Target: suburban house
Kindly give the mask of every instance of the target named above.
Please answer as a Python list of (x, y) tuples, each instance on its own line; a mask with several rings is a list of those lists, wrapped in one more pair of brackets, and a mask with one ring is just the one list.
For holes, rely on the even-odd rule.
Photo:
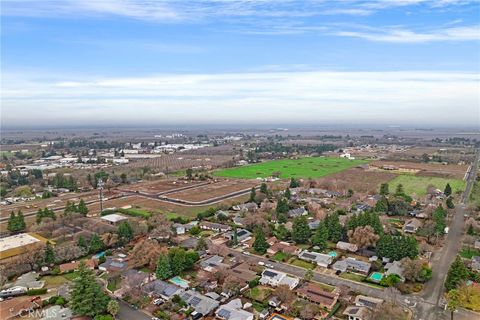
[(472, 256), (471, 261), (471, 267), (473, 271), (480, 271), (480, 256)]
[[(201, 315), (206, 316), (219, 306), (219, 302), (213, 299), (191, 290), (189, 290), (180, 295), (180, 296), (185, 303), (194, 309), (195, 313)], [(195, 317), (196, 315), (191, 314)]]
[(245, 211), (254, 212), (258, 209), (258, 205), (257, 204), (253, 202), (248, 202), (250, 203), (246, 203), (233, 206), (233, 210), (238, 211)]
[(129, 218), (126, 216), (120, 214), (112, 213), (114, 214), (109, 214), (101, 217), (102, 221), (106, 222), (112, 225), (117, 225), (124, 221), (128, 220)]
[(200, 228), (204, 230), (210, 230), (218, 232), (226, 232), (232, 229), (231, 228), (230, 226), (217, 223), (210, 222), (206, 221), (202, 221), (199, 225)]
[[(249, 231), (245, 229), (237, 229), (237, 240), (240, 244), (240, 242), (244, 242), (252, 238), (252, 233)], [(231, 231), (224, 233), (224, 237), (230, 240), (233, 240), (234, 235), (234, 231), (232, 229)]]
[(294, 245), (284, 242), (276, 242), (267, 249), (267, 253), (274, 255), (278, 252), (283, 252), (290, 255), (297, 255), (300, 253), (301, 249)]
[[(60, 273), (64, 273), (73, 271), (77, 269), (80, 265), (80, 261), (71, 261), (73, 262), (66, 263), (59, 265), (59, 267)], [(94, 259), (89, 259), (84, 261), (85, 264), (88, 268), (93, 270), (96, 266), (96, 260)]]
[(304, 208), (302, 207), (300, 208), (292, 209), (287, 212), (287, 216), (290, 218), (293, 218), (301, 216), (308, 215), (308, 211)]
[(326, 309), (330, 310), (334, 307), (337, 302), (338, 298), (338, 294), (326, 291), (316, 284), (308, 282), (297, 290), (297, 295)]
[(339, 241), (336, 245), (336, 248), (340, 250), (352, 252), (354, 253), (354, 252), (358, 251), (358, 246), (354, 244), (352, 244), (348, 242)]
[(36, 309), (40, 308), (42, 305), (42, 301), (40, 297), (33, 297), (30, 299), (21, 301), (21, 302), (15, 299), (3, 301), (0, 305), (0, 314), (4, 320), (23, 318)]
[(276, 243), (280, 241), (274, 236), (273, 236), (269, 238), (265, 241), (271, 246), (272, 246)]
[(127, 268), (127, 264), (125, 262), (112, 259), (109, 258), (103, 263), (98, 266), (98, 269), (102, 271), (115, 272), (119, 272), (123, 271)]
[(228, 270), (228, 274), (234, 278), (239, 283), (247, 284), (249, 282), (257, 278), (257, 273), (249, 269), (249, 265), (246, 263), (241, 263)]
[(143, 285), (147, 284), (150, 280), (150, 274), (149, 274), (145, 272), (133, 269), (130, 269), (125, 272), (120, 276), (124, 279), (125, 279), (124, 285), (129, 286), (133, 285), (135, 287), (140, 287)]
[(355, 299), (355, 305), (359, 307), (366, 307), (372, 310), (376, 309), (377, 307), (383, 303), (383, 300), (378, 298), (371, 297), (362, 295), (358, 295)]
[(287, 275), (287, 274), (282, 272), (271, 269), (266, 269), (262, 272), (262, 276), (260, 280), (260, 283), (264, 285), (269, 285), (275, 287), (281, 285), (286, 285), (291, 289), (293, 290), (299, 283), (299, 279), (295, 277)]
[(393, 261), (395, 262), (388, 263), (385, 265), (385, 269), (387, 270), (385, 273), (386, 276), (393, 274), (398, 275), (403, 283), (405, 280), (403, 273), (404, 270), (402, 266), (400, 261)]
[(336, 271), (344, 272), (349, 271), (350, 271), (366, 275), (368, 274), (371, 267), (371, 264), (369, 263), (357, 260), (354, 258), (349, 257), (345, 259), (335, 262), (332, 266), (332, 268)]
[(180, 287), (170, 283), (160, 280), (156, 280), (146, 284), (142, 287), (142, 291), (146, 294), (151, 297), (158, 297), (167, 300), (171, 299), (175, 295), (181, 295), (184, 291), (184, 289)]
[(349, 320), (364, 320), (367, 318), (368, 314), (369, 313), (367, 307), (349, 306), (344, 310), (343, 315), (347, 316)]
[(209, 257), (200, 262), (200, 265), (202, 269), (208, 272), (212, 272), (213, 271), (217, 268), (221, 266), (224, 258), (220, 256), (216, 255)]
[(475, 249), (480, 249), (480, 239), (479, 239), (475, 241), (474, 246)]
[(416, 233), (418, 229), (422, 227), (423, 225), (423, 223), (419, 220), (415, 218), (412, 218), (406, 222), (403, 228), (403, 231), (407, 233)]
[(310, 251), (304, 250), (297, 256), (301, 259), (307, 261), (316, 263), (319, 266), (326, 268), (333, 262), (333, 257), (329, 255)]
[(247, 311), (243, 310), (243, 306), (241, 300), (237, 298), (232, 300), (226, 304), (219, 307), (215, 312), (216, 318), (223, 320), (253, 320), (255, 315)]

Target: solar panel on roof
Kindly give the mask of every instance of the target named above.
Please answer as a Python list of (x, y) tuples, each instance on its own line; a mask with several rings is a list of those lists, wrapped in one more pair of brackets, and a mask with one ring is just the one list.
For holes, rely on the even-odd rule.
[(187, 293), (186, 292), (183, 296), (183, 300), (189, 300), (191, 298), (191, 294)]
[(268, 277), (275, 277), (277, 274), (274, 272), (267, 270), (265, 270), (263, 274)]
[(305, 253), (304, 252), (303, 257), (305, 257), (309, 259), (315, 259), (316, 257), (315, 255), (307, 253)]
[(195, 306), (202, 301), (201, 300), (199, 297), (193, 297), (191, 301), (190, 302), (191, 305)]
[(220, 309), (218, 313), (218, 315), (219, 317), (227, 319), (230, 318), (231, 312), (227, 310), (223, 309)]
[(242, 230), (238, 232), (237, 235), (238, 236), (242, 236), (247, 233), (246, 230)]
[(177, 288), (173, 287), (167, 287), (166, 289), (165, 287), (164, 293), (166, 296), (170, 296), (174, 294), (177, 290)]
[(357, 314), (359, 310), (358, 308), (352, 308), (351, 310), (350, 308), (350, 313), (353, 314)]

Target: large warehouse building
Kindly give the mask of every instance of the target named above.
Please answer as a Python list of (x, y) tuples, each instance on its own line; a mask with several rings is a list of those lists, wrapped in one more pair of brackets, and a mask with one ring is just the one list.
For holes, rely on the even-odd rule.
[(48, 240), (37, 234), (33, 233), (23, 233), (3, 238), (0, 238), (0, 261), (17, 256), (26, 252), (34, 248), (43, 247)]

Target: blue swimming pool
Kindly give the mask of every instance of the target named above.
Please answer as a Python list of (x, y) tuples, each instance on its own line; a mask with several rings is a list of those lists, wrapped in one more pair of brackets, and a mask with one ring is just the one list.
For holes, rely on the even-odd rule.
[(169, 281), (183, 288), (189, 288), (189, 282), (186, 280), (178, 276), (172, 277)]
[(334, 258), (338, 257), (337, 256), (337, 252), (333, 251), (331, 251), (327, 254), (330, 256)]
[(380, 282), (384, 276), (382, 273), (378, 272), (374, 272), (372, 273), (371, 273), (369, 277), (372, 281), (376, 282)]

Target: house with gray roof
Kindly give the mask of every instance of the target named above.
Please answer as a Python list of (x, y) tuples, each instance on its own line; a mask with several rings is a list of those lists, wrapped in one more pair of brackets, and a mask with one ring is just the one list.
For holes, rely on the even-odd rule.
[(300, 259), (311, 262), (315, 263), (319, 266), (326, 268), (333, 262), (333, 257), (329, 255), (315, 252), (311, 251), (303, 250), (298, 256)]
[(296, 287), (297, 287), (299, 283), (299, 279), (295, 277), (286, 274), (286, 273), (279, 271), (271, 269), (266, 269), (262, 272), (262, 276), (260, 280), (259, 280), (261, 284), (265, 285), (269, 285), (275, 287), (281, 285), (286, 285), (292, 290)]
[[(248, 240), (252, 237), (252, 233), (249, 231), (245, 229), (242, 229), (238, 228), (236, 232), (237, 232), (237, 241), (241, 243), (242, 242), (244, 242)], [(234, 235), (234, 231), (232, 229), (231, 231), (224, 233), (224, 237), (230, 240), (232, 240)]]
[(127, 264), (125, 262), (113, 259), (108, 258), (106, 261), (98, 266), (98, 269), (102, 271), (115, 272), (120, 271), (120, 272), (125, 270), (127, 268)]
[(151, 297), (159, 297), (165, 300), (169, 300), (175, 295), (181, 295), (184, 291), (184, 289), (180, 287), (170, 283), (158, 279), (148, 283), (143, 286), (141, 290), (146, 294)]
[(255, 315), (247, 311), (242, 308), (243, 306), (241, 300), (237, 298), (232, 300), (226, 304), (221, 306), (216, 310), (215, 314), (218, 319), (225, 320), (253, 320)]
[(214, 255), (207, 258), (200, 262), (200, 265), (203, 270), (210, 272), (214, 270), (216, 268), (222, 265), (224, 263), (222, 263), (224, 258), (220, 256), (216, 255)]
[(399, 276), (402, 282), (406, 281), (405, 280), (405, 278), (403, 275), (404, 269), (401, 265), (401, 262), (399, 261), (393, 261), (395, 262), (387, 263), (385, 266), (386, 271), (385, 274), (387, 276), (394, 274)]
[(292, 209), (287, 212), (287, 216), (290, 218), (293, 218), (301, 216), (308, 215), (308, 211), (304, 208), (302, 207), (300, 208)]
[(180, 295), (183, 301), (185, 301), (189, 306), (193, 308), (196, 313), (204, 316), (208, 315), (219, 306), (219, 302), (213, 299), (192, 290), (188, 290)]
[(344, 272), (349, 271), (366, 275), (368, 274), (371, 267), (371, 264), (366, 262), (361, 261), (354, 258), (349, 257), (345, 259), (335, 262), (332, 266), (332, 268), (336, 271)]

